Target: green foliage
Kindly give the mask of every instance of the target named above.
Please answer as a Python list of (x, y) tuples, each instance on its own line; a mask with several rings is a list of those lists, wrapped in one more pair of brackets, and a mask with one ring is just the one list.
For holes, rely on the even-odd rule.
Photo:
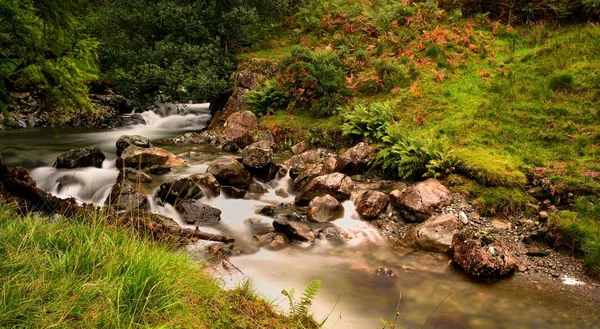
[(245, 0), (209, 1), (193, 1), (183, 2), (171, 0), (152, 1), (148, 0), (109, 0), (90, 7), (87, 25), (90, 33), (97, 37), (101, 44), (101, 68), (107, 78), (118, 83), (118, 90), (126, 96), (141, 102), (148, 102), (158, 97), (164, 100), (190, 101), (213, 100), (231, 88), (229, 78), (235, 67), (235, 60), (231, 53), (233, 49), (247, 43), (247, 37), (258, 20), (256, 9)]
[(358, 136), (370, 139), (376, 142), (385, 136), (389, 127), (394, 121), (395, 108), (391, 102), (378, 102), (367, 105), (360, 103), (353, 106), (345, 106), (340, 108), (339, 112), (342, 117), (344, 122), (342, 128), (344, 135), (351, 135)]
[(85, 1), (77, 0), (68, 3), (61, 1), (6, 0), (0, 3), (0, 103), (9, 103), (8, 93), (13, 92), (32, 91), (40, 95), (49, 109), (56, 109), (68, 116), (76, 112), (93, 112), (94, 108), (87, 96), (86, 82), (96, 78), (95, 74), (77, 65), (82, 62), (91, 65), (96, 59), (97, 42), (85, 34), (81, 23)]
[[(283, 289), (281, 293), (288, 298), (288, 300), (291, 316), (296, 319), (300, 324), (309, 323), (314, 323), (309, 313), (314, 300), (323, 282), (319, 280), (312, 280), (309, 284), (304, 291), (299, 301), (296, 300), (294, 296), (295, 293), (294, 289), (288, 290)], [(326, 320), (325, 320), (319, 325), (322, 326)]]
[(374, 166), (380, 167), (387, 172), (402, 179), (415, 179), (431, 177), (437, 177), (449, 173), (455, 165), (455, 161), (452, 154), (442, 140), (433, 138), (424, 140), (408, 137), (402, 127), (398, 125), (391, 125), (387, 130), (387, 135), (382, 138), (383, 142), (379, 147), (380, 150), (374, 162)]
[(298, 47), (291, 50), (291, 55), (283, 59), (277, 78), (283, 91), (290, 102), (288, 108), (292, 111), (307, 111), (318, 117), (324, 117), (333, 114), (337, 107), (344, 102), (348, 93), (346, 86), (346, 74), (344, 66), (335, 52), (327, 51), (319, 51), (313, 52), (305, 47)]
[(518, 165), (514, 164), (515, 160), (511, 157), (490, 152), (478, 149), (463, 149), (455, 151), (456, 163), (456, 170), (461, 173), (465, 174), (479, 183), (485, 186), (521, 186), (526, 184), (527, 180), (524, 174), (518, 169)]
[(551, 214), (550, 221), (561, 230), (567, 240), (574, 245), (579, 246), (585, 255), (586, 264), (593, 272), (600, 273), (600, 203), (598, 199), (594, 197), (581, 197), (577, 199), (574, 211), (562, 211)]
[(284, 108), (288, 102), (284, 93), (280, 91), (278, 83), (274, 80), (267, 80), (260, 89), (248, 92), (246, 95), (246, 103), (251, 111), (258, 115), (272, 114), (277, 109)]
[(481, 214), (488, 216), (501, 215), (506, 216), (514, 214), (518, 211), (523, 210), (527, 203), (534, 201), (533, 198), (520, 188), (492, 187), (488, 187), (486, 188), (481, 188), (478, 192), (478, 197), (474, 202), (475, 206), (480, 209)]

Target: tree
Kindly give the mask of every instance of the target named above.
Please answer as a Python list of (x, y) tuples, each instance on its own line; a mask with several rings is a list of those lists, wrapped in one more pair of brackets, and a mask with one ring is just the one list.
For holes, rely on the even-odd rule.
[(85, 4), (82, 0), (0, 0), (0, 103), (4, 106), (10, 102), (9, 93), (26, 91), (38, 94), (44, 101), (48, 108), (58, 110), (68, 115), (80, 110), (93, 112), (93, 107), (87, 96), (86, 81), (95, 78), (93, 71), (97, 42), (83, 33), (83, 27), (80, 20)]

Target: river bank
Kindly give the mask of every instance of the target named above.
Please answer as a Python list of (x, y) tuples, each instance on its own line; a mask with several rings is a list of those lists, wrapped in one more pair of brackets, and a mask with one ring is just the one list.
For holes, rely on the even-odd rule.
[[(353, 202), (342, 202), (345, 210), (343, 217), (327, 223), (307, 222), (307, 208), (294, 206), (294, 200), (298, 193), (293, 187), (293, 180), (287, 175), (268, 182), (256, 180), (254, 186), (241, 198), (230, 195), (233, 190), (216, 196), (204, 196), (199, 202), (221, 211), (220, 220), (215, 224), (197, 222), (195, 218), (189, 223), (183, 213), (168, 204), (160, 205), (156, 200), (160, 185), (203, 173), (214, 163), (247, 154), (226, 152), (209, 143), (191, 144), (171, 144), (160, 139), (177, 132), (148, 127), (135, 126), (121, 131), (95, 132), (66, 132), (58, 138), (69, 142), (61, 146), (52, 142), (47, 133), (40, 132), (40, 140), (29, 140), (28, 148), (38, 153), (39, 163), (31, 162), (32, 175), (41, 187), (63, 197), (71, 196), (101, 204), (117, 179), (115, 142), (120, 134), (154, 130), (152, 145), (167, 149), (186, 161), (186, 165), (166, 175), (151, 175), (155, 181), (141, 190), (149, 201), (150, 211), (171, 217), (182, 227), (231, 236), (236, 240), (233, 246), (211, 247), (212, 243), (194, 243), (188, 247), (191, 256), (205, 258), (207, 249), (218, 255), (232, 255), (227, 260), (244, 274), (230, 266), (226, 272), (218, 261), (216, 271), (230, 285), (239, 283), (243, 278), (252, 277), (259, 292), (269, 297), (281, 300), (280, 290), (292, 287), (301, 290), (316, 278), (325, 282), (315, 301), (316, 319), (322, 319), (334, 308), (326, 327), (340, 328), (351, 326), (369, 328), (378, 323), (380, 318), (391, 319), (395, 311), (399, 291), (403, 293), (401, 322), (404, 326), (423, 325), (422, 315), (432, 313), (428, 325), (436, 324), (446, 328), (483, 327), (505, 323), (502, 319), (527, 326), (536, 323), (545, 327), (590, 326), (597, 322), (593, 309), (598, 306), (596, 282), (582, 275), (580, 260), (572, 261), (555, 252), (538, 259), (547, 264), (537, 265), (535, 256), (526, 255), (534, 246), (520, 243), (511, 251), (521, 264), (529, 268), (524, 272), (516, 272), (514, 276), (491, 285), (474, 281), (449, 263), (447, 255), (396, 245), (401, 237), (419, 224), (408, 222), (397, 213), (387, 218), (388, 210), (379, 220), (365, 219), (359, 215)], [(71, 141), (82, 147), (100, 143), (106, 158), (101, 168), (56, 169), (50, 167), (58, 155), (72, 148)], [(288, 232), (276, 231), (290, 242), (274, 250), (254, 240), (258, 233), (272, 230), (274, 221), (297, 222), (309, 226), (316, 236), (314, 242), (302, 242)], [(368, 174), (351, 176), (355, 187), (350, 198), (355, 201), (367, 190), (389, 193), (391, 188), (411, 188), (393, 181), (384, 181)], [(531, 235), (535, 230), (513, 229), (506, 231), (490, 225), (491, 219), (484, 216), (476, 220), (471, 216), (466, 226), (490, 231), (495, 239), (503, 240), (502, 244), (515, 244), (514, 239)], [(468, 212), (470, 206), (453, 196), (451, 205), (439, 209), (438, 214)], [(292, 153), (273, 153), (272, 162), (281, 164), (293, 157)], [(60, 188), (59, 179), (65, 176), (76, 178), (80, 182)], [(563, 285), (562, 280), (569, 276), (581, 281), (586, 285)], [(199, 128), (181, 121), (181, 126), (191, 130)], [(264, 145), (265, 135), (254, 134)], [(274, 209), (275, 214), (268, 215), (261, 211)], [(572, 305), (568, 308), (557, 309), (556, 305)], [(23, 142), (19, 139), (14, 139), (15, 145)], [(337, 296), (342, 296), (335, 308)], [(326, 240), (327, 235), (337, 240)], [(510, 309), (511, 317), (504, 315)], [(8, 161), (18, 162), (18, 157)], [(551, 275), (560, 273), (558, 279)], [(280, 241), (274, 238), (268, 243)]]

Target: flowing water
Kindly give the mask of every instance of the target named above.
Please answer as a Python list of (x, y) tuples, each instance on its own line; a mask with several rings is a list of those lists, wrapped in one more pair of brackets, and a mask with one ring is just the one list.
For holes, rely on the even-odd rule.
[[(230, 259), (240, 271), (221, 273), (225, 287), (233, 287), (250, 278), (258, 292), (280, 304), (286, 310), (287, 302), (281, 294), (282, 289), (295, 289), (297, 297), (312, 280), (318, 279), (324, 282), (313, 307), (317, 320), (329, 316), (324, 328), (383, 328), (382, 319), (393, 323), (398, 306), (398, 328), (600, 328), (598, 305), (587, 305), (559, 285), (547, 286), (515, 277), (491, 285), (473, 282), (449, 264), (447, 256), (392, 246), (379, 236), (376, 230), (358, 217), (351, 202), (345, 202), (345, 217), (335, 221), (335, 225), (355, 233), (356, 238), (342, 244), (319, 240), (315, 243), (296, 244), (279, 251), (260, 250), (252, 241), (253, 233), (271, 227), (272, 219), (256, 213), (263, 206), (294, 202), (289, 177), (280, 177), (264, 186), (269, 190), (265, 195), (248, 195), (242, 200), (227, 199), (222, 196), (202, 201), (222, 210), (222, 221), (217, 225), (202, 227), (203, 231), (228, 234), (236, 238), (236, 245), (243, 253)], [(139, 134), (155, 140), (205, 128), (209, 119), (207, 104), (176, 110), (164, 108), (159, 113), (147, 112), (142, 114), (147, 124), (111, 130), (69, 129), (37, 129), (0, 132), (0, 151), (8, 165), (21, 165), (29, 169), (41, 188), (62, 197), (73, 196), (82, 201), (103, 204), (118, 174), (114, 164), (115, 141), (121, 134)], [(52, 167), (57, 155), (70, 149), (98, 144), (107, 157), (102, 168), (83, 168), (71, 170), (58, 170)], [(190, 166), (163, 177), (161, 181), (171, 180), (178, 176), (205, 172), (209, 162), (217, 158), (232, 156), (208, 146), (196, 146), (199, 156), (187, 159)], [(195, 228), (183, 223), (177, 212), (168, 205), (163, 207), (150, 197), (151, 210), (173, 218), (182, 226)], [(189, 150), (190, 146), (158, 145), (176, 153)], [(287, 188), (291, 195), (286, 198), (277, 197), (274, 191), (282, 187)], [(190, 253), (205, 250), (207, 242), (189, 246)], [(380, 268), (390, 269), (394, 276), (375, 274)], [(247, 218), (254, 218), (254, 224), (246, 223)], [(157, 189), (156, 183), (147, 189)]]

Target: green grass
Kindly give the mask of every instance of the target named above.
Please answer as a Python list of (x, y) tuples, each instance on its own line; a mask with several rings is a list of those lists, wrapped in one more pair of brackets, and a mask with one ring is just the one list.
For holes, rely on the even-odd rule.
[(256, 297), (249, 289), (242, 288), (231, 291), (223, 291), (216, 280), (208, 275), (201, 267), (187, 258), (183, 252), (173, 250), (161, 244), (137, 237), (134, 232), (107, 225), (105, 220), (97, 216), (78, 218), (72, 221), (62, 217), (50, 218), (33, 215), (19, 219), (10, 206), (0, 204), (0, 328), (90, 328), (94, 327), (113, 328), (266, 328), (305, 328), (294, 319), (284, 317), (273, 312), (272, 306)]
[(586, 265), (597, 274), (600, 274), (600, 203), (597, 198), (589, 197), (582, 197), (577, 200), (575, 209), (572, 211), (562, 211), (552, 214), (550, 218), (551, 222), (559, 228), (570, 243), (584, 250)]

